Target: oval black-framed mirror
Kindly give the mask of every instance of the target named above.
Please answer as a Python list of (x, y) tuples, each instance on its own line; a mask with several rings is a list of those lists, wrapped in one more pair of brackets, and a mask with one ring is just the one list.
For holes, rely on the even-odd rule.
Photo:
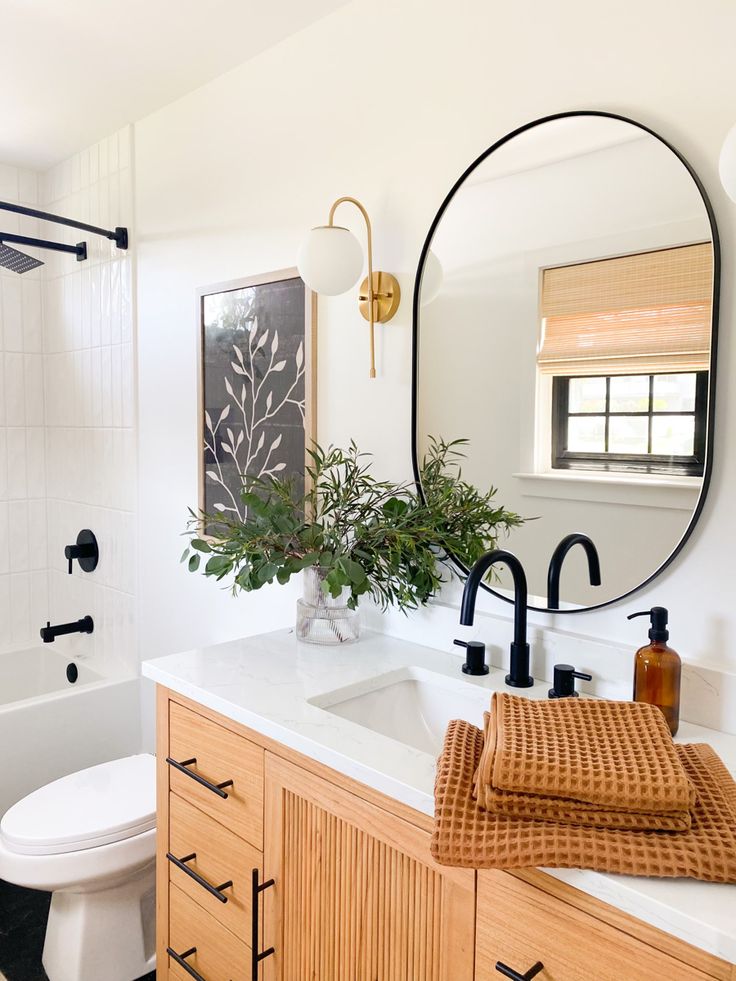
[[(712, 471), (721, 252), (714, 212), (699, 176), (676, 148), (648, 126), (616, 113), (577, 109), (537, 119), (504, 136), (479, 156), (451, 188), (429, 229), (420, 256), (414, 288), (412, 375), (412, 452), (415, 477), (421, 491), (421, 466), (431, 438), (467, 439), (462, 476), (484, 489), (495, 487), (497, 504), (527, 519), (498, 544), (518, 554), (528, 574), (531, 610), (567, 613), (596, 609), (618, 602), (651, 582), (680, 554), (702, 511)], [(488, 592), (508, 601), (513, 595), (503, 575)], [(595, 585), (595, 557), (599, 562), (601, 584)]]

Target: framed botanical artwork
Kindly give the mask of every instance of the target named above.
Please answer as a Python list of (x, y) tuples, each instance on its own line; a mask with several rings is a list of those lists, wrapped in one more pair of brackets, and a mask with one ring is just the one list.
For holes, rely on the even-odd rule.
[[(198, 291), (198, 312), (200, 327), (199, 410), (200, 512), (246, 518), (240, 495), (243, 476), (293, 478), (298, 495), (304, 492), (306, 453), (316, 435), (316, 296), (304, 284), (296, 270), (285, 270), (256, 277), (218, 284)], [(212, 535), (216, 528), (203, 529)]]

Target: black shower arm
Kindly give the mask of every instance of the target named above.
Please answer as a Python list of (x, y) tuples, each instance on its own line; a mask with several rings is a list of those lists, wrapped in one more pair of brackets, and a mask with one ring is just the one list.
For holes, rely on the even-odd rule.
[[(113, 240), (119, 249), (128, 249), (128, 232), (126, 227), (117, 227), (112, 231), (61, 216), (55, 215), (21, 205), (4, 202), (0, 201), (0, 210), (4, 210), (86, 231)], [(10, 236), (1, 235), (4, 240), (10, 241)], [(25, 244), (35, 244), (32, 239), (28, 239)]]
[(30, 245), (38, 248), (68, 253), (76, 255), (78, 262), (87, 259), (87, 250), (86, 243), (80, 243), (76, 245), (68, 245), (61, 243), (8, 233), (0, 231), (0, 243), (10, 243), (15, 244)]

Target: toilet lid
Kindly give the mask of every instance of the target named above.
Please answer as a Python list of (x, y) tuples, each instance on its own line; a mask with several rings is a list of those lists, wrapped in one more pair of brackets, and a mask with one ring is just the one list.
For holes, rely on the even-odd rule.
[(16, 853), (44, 855), (78, 851), (126, 839), (154, 828), (156, 823), (155, 758), (147, 753), (100, 764), (63, 777), (31, 793), (10, 808), (0, 822), (0, 833), (5, 846)]

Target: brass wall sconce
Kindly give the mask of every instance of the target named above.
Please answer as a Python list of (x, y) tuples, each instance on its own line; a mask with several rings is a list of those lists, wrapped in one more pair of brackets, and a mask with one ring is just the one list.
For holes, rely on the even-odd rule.
[(400, 289), (398, 281), (392, 274), (373, 270), (371, 222), (364, 206), (353, 197), (340, 197), (331, 205), (327, 225), (314, 227), (301, 246), (297, 263), (299, 273), (308, 287), (320, 295), (340, 295), (355, 285), (362, 271), (364, 259), (362, 249), (356, 237), (346, 228), (334, 224), (334, 214), (339, 205), (347, 202), (357, 207), (365, 220), (367, 232), (367, 276), (360, 285), (358, 301), (361, 314), (369, 322), (370, 354), (370, 378), (376, 377), (374, 323), (387, 323), (395, 315), (400, 303)]

